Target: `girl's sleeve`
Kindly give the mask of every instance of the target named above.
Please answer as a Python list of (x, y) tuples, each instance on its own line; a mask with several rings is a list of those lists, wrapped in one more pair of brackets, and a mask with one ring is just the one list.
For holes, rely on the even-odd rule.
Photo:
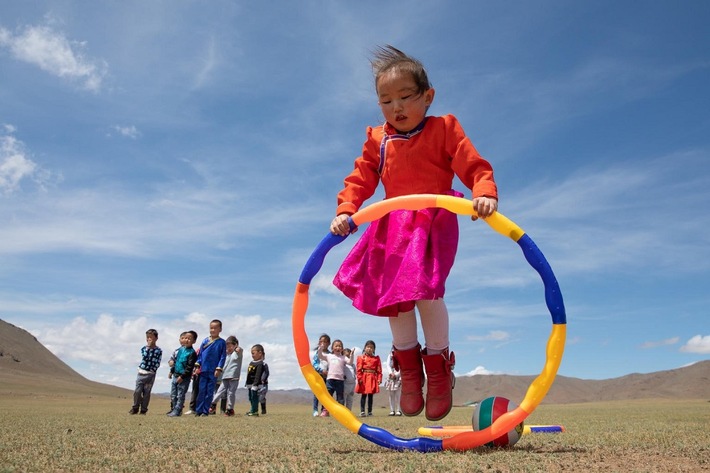
[(498, 194), (492, 167), (488, 161), (481, 157), (471, 141), (466, 135), (458, 120), (452, 115), (444, 115), (447, 153), (452, 157), (452, 168), (461, 181), (471, 190), (473, 198), (485, 196), (498, 199)]
[(361, 207), (364, 202), (374, 194), (380, 179), (378, 170), (379, 164), (379, 141), (373, 137), (373, 131), (372, 127), (368, 127), (367, 132), (367, 139), (364, 144), (362, 155), (355, 160), (353, 170), (344, 180), (344, 189), (339, 193), (337, 198), (338, 206), (336, 210), (336, 215), (345, 214), (353, 215)]

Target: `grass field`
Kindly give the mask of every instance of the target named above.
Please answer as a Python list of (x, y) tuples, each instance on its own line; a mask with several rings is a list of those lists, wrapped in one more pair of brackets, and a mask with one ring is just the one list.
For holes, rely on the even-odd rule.
[[(710, 471), (710, 403), (706, 401), (643, 401), (565, 405), (541, 405), (527, 420), (527, 424), (563, 424), (567, 430), (564, 434), (533, 434), (524, 436), (512, 449), (491, 449), (483, 447), (465, 452), (418, 453), (392, 451), (373, 444), (350, 432), (332, 418), (312, 418), (310, 406), (270, 405), (268, 415), (255, 418), (223, 416), (167, 418), (168, 400), (154, 397), (147, 416), (128, 416), (131, 400), (105, 397), (18, 397), (3, 395), (0, 399), (0, 472), (95, 471), (141, 472), (154, 471), (236, 472), (241, 471), (435, 472), (555, 472), (559, 471), (652, 472), (687, 472)], [(388, 417), (386, 410), (379, 410), (366, 422), (404, 438), (418, 437), (417, 428), (428, 424), (425, 418)], [(469, 425), (472, 408), (454, 408), (444, 425)], [(247, 411), (247, 404), (237, 405), (237, 413)]]

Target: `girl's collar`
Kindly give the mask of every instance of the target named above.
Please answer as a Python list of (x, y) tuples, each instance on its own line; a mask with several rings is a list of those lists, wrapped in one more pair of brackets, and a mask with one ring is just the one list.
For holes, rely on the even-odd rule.
[(428, 117), (424, 117), (424, 119), (413, 129), (408, 132), (402, 132), (398, 130), (388, 122), (385, 122), (385, 128), (384, 126), (385, 133), (389, 135), (393, 135), (402, 136), (408, 138), (417, 134), (422, 131), (426, 123)]

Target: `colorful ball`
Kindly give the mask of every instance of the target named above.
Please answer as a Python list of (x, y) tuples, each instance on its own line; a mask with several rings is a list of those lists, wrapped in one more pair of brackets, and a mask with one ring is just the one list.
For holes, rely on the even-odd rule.
[[(514, 410), (517, 406), (507, 398), (497, 396), (493, 396), (485, 399), (477, 403), (473, 414), (472, 421), (474, 431), (484, 430), (490, 426), (502, 415), (509, 411)], [(523, 434), (524, 425), (524, 421), (519, 423), (514, 429), (484, 445), (490, 447), (506, 447), (513, 446), (520, 438)]]

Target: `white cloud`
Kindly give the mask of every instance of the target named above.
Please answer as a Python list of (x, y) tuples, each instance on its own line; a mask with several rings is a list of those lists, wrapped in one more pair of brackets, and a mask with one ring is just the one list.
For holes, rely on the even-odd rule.
[(640, 348), (645, 349), (655, 348), (663, 346), (667, 346), (677, 344), (680, 338), (678, 337), (673, 337), (658, 341), (648, 341), (641, 344)]
[(502, 374), (500, 372), (496, 372), (489, 370), (484, 367), (479, 365), (479, 366), (468, 372), (463, 375), (464, 376), (486, 375)]
[(703, 354), (710, 354), (710, 335), (704, 336), (700, 335), (696, 335), (687, 341), (680, 349), (681, 352)]
[[(163, 351), (163, 362), (159, 370), (154, 392), (167, 392), (170, 387), (167, 377), (167, 361), (173, 350), (179, 346), (179, 334), (184, 330), (197, 330), (199, 343), (207, 334), (207, 326), (214, 317), (203, 313), (194, 312), (183, 316), (170, 319), (152, 316), (142, 315), (124, 318), (105, 313), (93, 317), (75, 317), (65, 325), (53, 325), (47, 324), (29, 331), (53, 353), (81, 374), (90, 379), (131, 389), (135, 380), (135, 371), (140, 360), (140, 349), (145, 343), (145, 331), (151, 327), (159, 331), (158, 345)], [(236, 335), (245, 351), (248, 362), (248, 349), (257, 342), (264, 346), (272, 375), (274, 387), (278, 389), (303, 388), (304, 384), (293, 353), (293, 345), (289, 340), (274, 342), (276, 332), (284, 332), (281, 322), (275, 319), (266, 319), (257, 315), (247, 316), (236, 315), (227, 317), (216, 317), (222, 320), (224, 329), (221, 336)]]
[(133, 125), (129, 126), (124, 126), (116, 125), (111, 128), (122, 136), (133, 139), (139, 138), (140, 134), (137, 128)]
[(36, 66), (52, 75), (81, 83), (84, 88), (93, 92), (99, 92), (105, 74), (106, 66), (102, 61), (97, 61), (86, 58), (82, 53), (82, 49), (87, 45), (83, 42), (71, 41), (65, 37), (63, 33), (55, 31), (49, 26), (27, 26), (20, 30), (16, 35), (4, 28), (0, 28), (0, 47), (7, 48), (16, 59)]
[(49, 177), (49, 173), (29, 158), (24, 143), (12, 135), (17, 130), (13, 125), (5, 124), (0, 131), (0, 192), (8, 194), (14, 192), (19, 188), (21, 181), (28, 179), (32, 179), (41, 186), (46, 182)]
[(505, 342), (510, 340), (510, 335), (508, 332), (497, 330), (491, 330), (488, 334), (481, 336), (469, 336), (468, 339), (472, 341), (486, 341)]

